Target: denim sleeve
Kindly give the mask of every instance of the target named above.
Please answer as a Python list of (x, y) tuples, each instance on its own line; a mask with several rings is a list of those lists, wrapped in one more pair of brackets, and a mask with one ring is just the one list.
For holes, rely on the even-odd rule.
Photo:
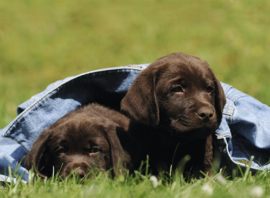
[(222, 83), (225, 92), (226, 98), (226, 104), (223, 111), (223, 118), (222, 123), (217, 131), (217, 135), (218, 139), (224, 139), (226, 146), (225, 153), (232, 162), (236, 164), (245, 165), (242, 161), (248, 163), (251, 157), (254, 156), (254, 160), (252, 164), (252, 168), (257, 169), (262, 169), (269, 168), (270, 146), (270, 107), (264, 104), (252, 97), (234, 88), (229, 85)]

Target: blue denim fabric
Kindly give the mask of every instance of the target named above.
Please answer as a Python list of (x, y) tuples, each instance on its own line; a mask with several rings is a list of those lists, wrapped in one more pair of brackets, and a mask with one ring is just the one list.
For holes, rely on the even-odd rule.
[[(134, 65), (97, 70), (64, 79), (56, 82), (50, 85), (42, 92), (34, 96), (29, 100), (18, 106), (17, 112), (18, 116), (7, 126), (0, 131), (2, 135), (0, 138), (0, 174), (6, 175), (8, 164), (14, 170), (23, 157), (27, 154), (38, 135), (57, 120), (77, 108), (90, 102), (99, 102), (99, 100), (104, 100), (103, 95), (109, 94), (112, 97), (121, 98), (128, 90), (134, 80), (137, 76), (148, 64)], [(226, 160), (224, 164), (234, 166), (238, 164), (243, 167), (247, 166), (242, 160), (249, 161), (251, 155), (256, 156), (251, 168), (254, 170), (261, 170), (266, 168), (270, 168), (270, 164), (267, 164), (270, 156), (270, 108), (250, 96), (243, 93), (233, 88), (229, 85), (221, 83), (226, 95), (227, 101), (224, 109), (222, 122), (217, 132), (217, 141), (222, 149), (223, 156)], [(27, 182), (28, 172), (21, 165), (19, 168), (19, 174), (25, 173), (23, 179)]]
[(254, 156), (254, 160), (252, 163), (251, 168), (255, 170), (270, 169), (269, 159), (270, 161), (270, 109), (268, 105), (263, 104), (254, 98), (224, 83), (221, 83), (226, 96), (226, 104), (223, 110), (223, 117), (222, 122), (219, 128), (216, 132), (218, 140), (223, 140), (225, 147), (223, 151), (227, 163), (232, 166), (236, 164), (245, 167), (245, 163), (249, 163), (251, 156)]

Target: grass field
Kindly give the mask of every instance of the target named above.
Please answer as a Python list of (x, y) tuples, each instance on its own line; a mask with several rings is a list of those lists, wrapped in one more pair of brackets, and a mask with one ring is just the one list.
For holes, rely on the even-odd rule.
[(153, 180), (152, 176), (144, 176), (138, 173), (132, 176), (122, 175), (113, 179), (108, 177), (102, 173), (96, 174), (96, 178), (89, 180), (81, 181), (75, 178), (63, 181), (57, 176), (47, 180), (41, 181), (40, 178), (34, 182), (32, 182), (33, 180), (27, 184), (20, 182), (8, 184), (3, 183), (0, 187), (1, 197), (38, 197), (42, 198), (51, 197), (82, 197), (124, 197), (167, 197), (165, 198), (189, 197), (193, 198), (216, 197), (224, 198), (233, 197), (237, 198), (242, 197), (269, 197), (270, 192), (270, 176), (266, 171), (258, 172), (255, 176), (251, 176), (250, 172), (246, 171), (242, 177), (237, 177), (229, 179), (223, 177), (221, 173), (216, 174), (214, 177), (201, 179), (195, 179), (188, 183), (185, 182), (181, 174), (175, 174), (169, 179), (161, 176), (158, 180)]
[[(195, 55), (207, 61), (220, 81), (230, 84), (244, 92), (249, 94), (270, 106), (270, 79), (270, 58), (268, 54), (270, 50), (270, 2), (265, 0), (229, 0), (225, 1), (217, 0), (135, 0), (128, 1), (120, 0), (111, 1), (107, 0), (50, 1), (32, 0), (10, 1), (0, 0), (0, 128), (4, 128), (16, 115), (16, 108), (19, 104), (45, 89), (48, 84), (65, 77), (100, 68), (110, 67), (151, 62), (160, 57), (178, 51)], [(0, 190), (0, 197), (112, 197), (209, 197), (202, 189), (202, 185), (209, 184), (213, 190), (212, 197), (249, 197), (251, 189), (255, 186), (261, 186), (263, 190), (263, 197), (270, 197), (270, 178), (265, 171), (255, 176), (237, 177), (221, 185), (215, 178), (196, 180), (187, 184), (182, 182), (178, 176), (171, 181), (154, 188), (148, 178), (143, 179), (121, 178), (110, 180), (101, 175), (96, 179), (87, 183), (83, 186), (77, 183), (54, 182), (48, 181), (44, 186), (41, 182), (34, 185), (12, 185)]]

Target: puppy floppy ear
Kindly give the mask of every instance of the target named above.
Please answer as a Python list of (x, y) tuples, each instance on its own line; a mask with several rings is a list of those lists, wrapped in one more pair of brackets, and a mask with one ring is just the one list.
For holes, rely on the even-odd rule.
[(215, 76), (215, 83), (217, 88), (215, 92), (216, 92), (215, 95), (215, 105), (217, 114), (217, 118), (218, 126), (220, 125), (222, 117), (223, 111), (223, 109), (226, 103), (226, 98), (222, 87), (220, 83), (216, 78)]
[(48, 144), (50, 137), (51, 132), (46, 130), (45, 129), (35, 141), (32, 147), (25, 160), (24, 164), (27, 169), (28, 170), (29, 170), (33, 167), (36, 173), (42, 177), (43, 178), (50, 176), (48, 177), (50, 177), (52, 173), (52, 166), (50, 161), (50, 157), (48, 153)]
[(121, 102), (121, 112), (133, 120), (139, 122), (149, 125), (154, 126), (158, 126), (160, 118), (159, 117), (159, 108), (156, 96), (156, 79), (155, 70), (148, 67), (140, 73), (133, 83), (125, 96)]
[(215, 82), (215, 88), (216, 86), (215, 93), (215, 106), (217, 118), (217, 126), (219, 126), (221, 122), (223, 111), (223, 109), (226, 103), (226, 98), (222, 87), (219, 81), (216, 77), (213, 72), (210, 68), (209, 66), (210, 73), (211, 72)]
[(120, 137), (121, 136), (126, 133), (123, 129), (119, 127), (111, 126), (109, 130), (107, 132), (107, 138), (109, 142), (110, 146), (111, 158), (111, 164), (113, 168), (113, 171), (114, 175), (118, 175), (124, 173), (129, 170), (132, 170), (133, 168), (132, 160), (130, 154), (124, 150), (117, 133), (120, 133)]

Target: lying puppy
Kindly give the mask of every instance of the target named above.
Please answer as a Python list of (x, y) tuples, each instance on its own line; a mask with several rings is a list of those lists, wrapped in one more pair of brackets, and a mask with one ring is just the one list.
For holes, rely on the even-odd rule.
[[(159, 169), (168, 169), (171, 164), (175, 165), (187, 154), (192, 157), (187, 167), (187, 171), (192, 167), (195, 175), (201, 170), (210, 173), (213, 157), (212, 134), (214, 134), (221, 121), (223, 108), (226, 101), (223, 89), (206, 62), (194, 56), (182, 53), (174, 53), (156, 60), (140, 73), (121, 102), (121, 111), (135, 122), (144, 124), (152, 127), (148, 134), (144, 134), (142, 139), (149, 139), (144, 143), (149, 145), (148, 147), (153, 166), (158, 166)], [(177, 143), (181, 146), (175, 151)]]
[[(53, 166), (55, 173), (60, 170), (60, 175), (64, 180), (72, 171), (81, 178), (85, 178), (90, 170), (95, 167), (96, 168), (104, 171), (113, 169), (113, 174), (116, 175), (127, 170), (132, 170), (138, 160), (138, 155), (140, 152), (140, 147), (138, 143), (128, 135), (127, 131), (128, 129), (130, 120), (120, 113), (97, 104), (91, 104), (78, 109), (66, 115), (41, 133), (34, 143), (30, 151), (25, 160), (25, 165), (28, 170), (33, 166), (36, 172), (43, 178), (52, 176), (53, 172)], [(93, 177), (92, 172), (87, 177)]]

